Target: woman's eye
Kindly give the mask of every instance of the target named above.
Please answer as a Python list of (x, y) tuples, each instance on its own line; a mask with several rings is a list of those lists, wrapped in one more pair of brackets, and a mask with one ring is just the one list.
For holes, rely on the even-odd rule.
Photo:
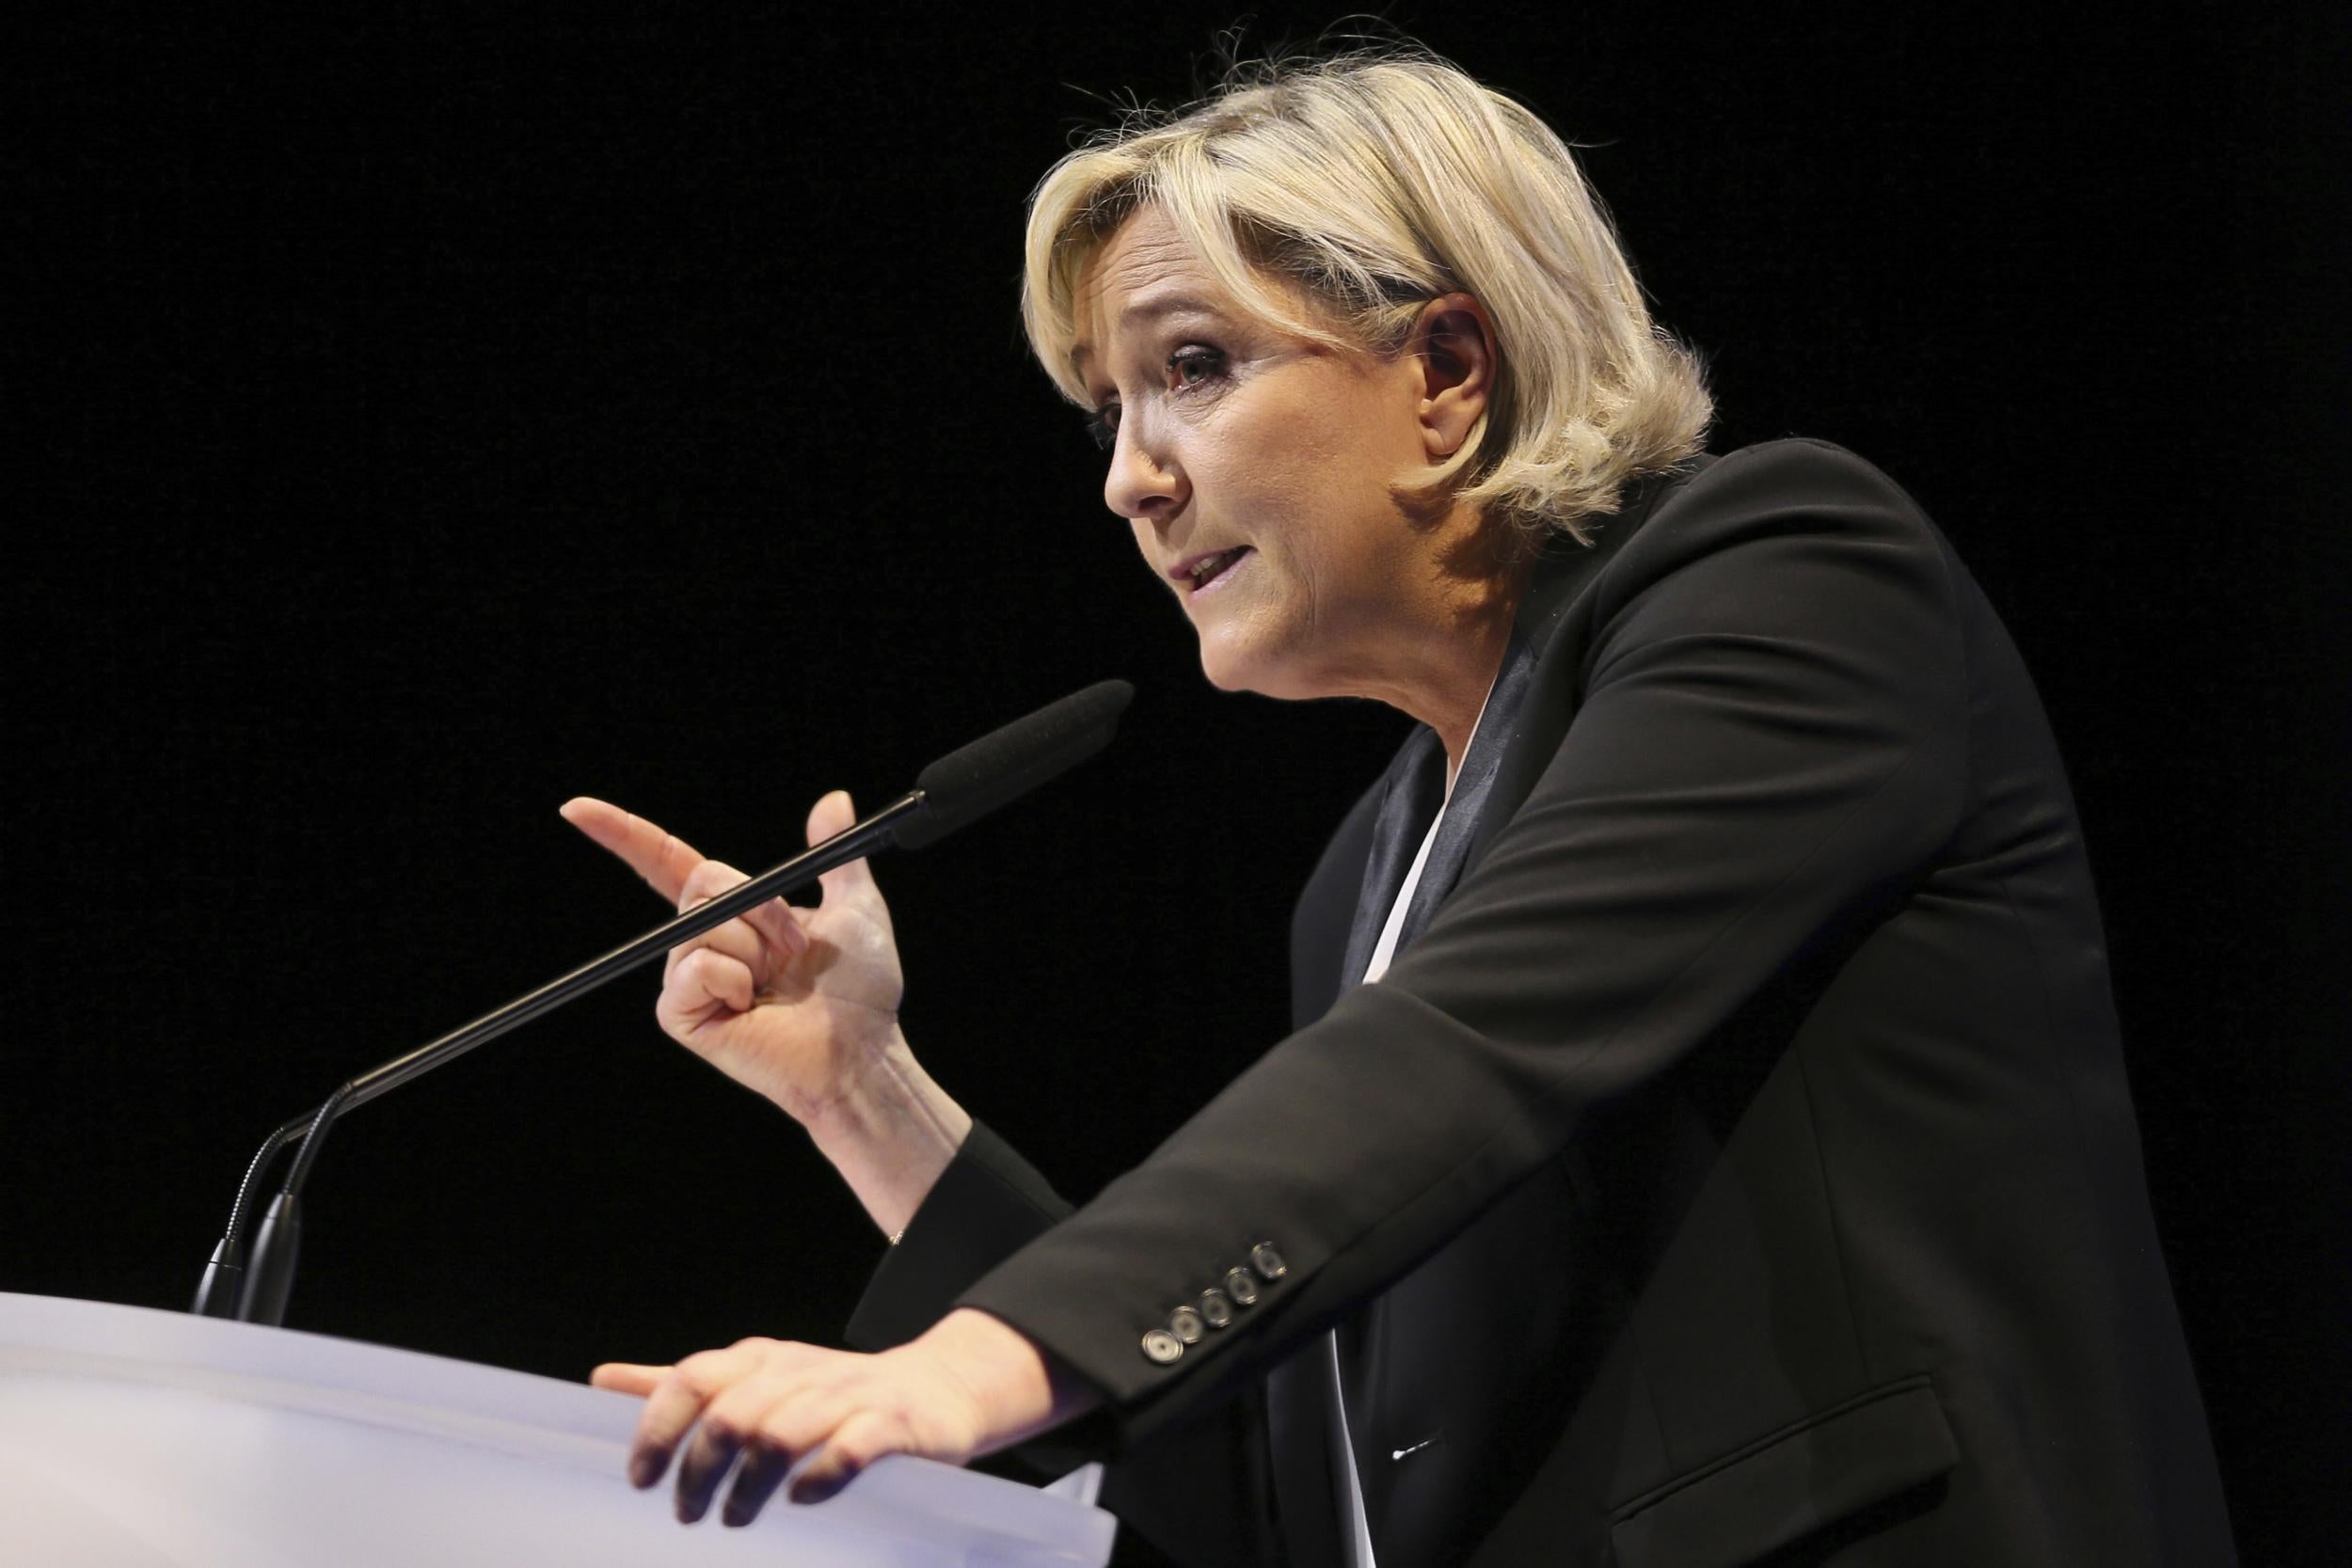
[[(1223, 376), (1227, 365), (1224, 352), (1200, 344), (1188, 344), (1169, 355), (1166, 369), (1173, 389), (1180, 390), (1195, 388)], [(1120, 420), (1120, 406), (1116, 401), (1104, 403), (1084, 418), (1084, 426), (1098, 448), (1106, 451), (1115, 446)]]
[(1167, 370), (1177, 387), (1185, 388), (1197, 386), (1221, 373), (1225, 357), (1220, 351), (1201, 345), (1188, 345), (1170, 356)]

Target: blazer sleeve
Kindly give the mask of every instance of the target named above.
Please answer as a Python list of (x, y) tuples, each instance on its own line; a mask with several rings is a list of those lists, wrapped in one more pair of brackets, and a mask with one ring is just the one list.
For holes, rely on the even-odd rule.
[[(1027, 1162), (988, 1126), (976, 1120), (964, 1142), (869, 1281), (844, 1334), (851, 1347), (876, 1353), (914, 1339), (952, 1308), (957, 1296), (993, 1266), (1070, 1213), (1073, 1209)], [(1178, 1562), (1201, 1568), (1249, 1568), (1277, 1562), (1263, 1413), (1257, 1394), (1212, 1407), (1135, 1446), (1107, 1466), (1098, 1503)], [(973, 1466), (1041, 1485), (1101, 1456), (1083, 1429), (1049, 1433)]]
[[(1899, 488), (1857, 457), (1822, 443), (1779, 442), (1723, 458), (1659, 508), (1592, 582), (1589, 633), (1575, 636), (1574, 719), (1527, 796), (1381, 983), (1348, 990), (1322, 1019), (1275, 1046), (1135, 1170), (962, 1291), (957, 1303), (990, 1311), (1060, 1356), (1105, 1396), (1090, 1436), (1115, 1452), (1230, 1394), (1407, 1271), (1573, 1140), (1597, 1112), (1668, 1071), (1818, 933), (1915, 876), (1955, 830), (1964, 792), (1966, 691), (1954, 566), (1940, 537)], [(1169, 1355), (1169, 1315), (1240, 1265), (1262, 1276), (1256, 1305)]]
[(977, 1120), (907, 1226), (898, 1244), (890, 1248), (869, 1281), (845, 1331), (846, 1340), (856, 1349), (876, 1352), (912, 1341), (951, 1310), (957, 1296), (991, 1268), (1070, 1213), (1073, 1206), (990, 1128)]

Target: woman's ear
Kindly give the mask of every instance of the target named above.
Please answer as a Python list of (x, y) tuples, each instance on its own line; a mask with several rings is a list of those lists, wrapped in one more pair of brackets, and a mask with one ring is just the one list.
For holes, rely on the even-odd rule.
[(1490, 404), (1498, 363), (1492, 323), (1482, 304), (1469, 294), (1456, 293), (1435, 298), (1423, 306), (1416, 319), (1407, 351), (1422, 371), (1422, 396), (1419, 412), (1424, 444), (1433, 462), (1442, 462), (1457, 453)]

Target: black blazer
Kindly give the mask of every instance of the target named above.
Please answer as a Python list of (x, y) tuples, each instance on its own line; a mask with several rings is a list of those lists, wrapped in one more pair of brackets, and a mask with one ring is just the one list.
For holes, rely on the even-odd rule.
[(1382, 802), (1443, 763), (1424, 727), (1340, 827), (1295, 910), (1293, 963), (1297, 1028), (1133, 1171), (1075, 1212), (985, 1127), (978, 1127), (868, 1287), (850, 1338), (875, 1347), (909, 1338), (953, 1304), (985, 1308), (1055, 1353), (1104, 1395), (1095, 1417), (1028, 1447), (1041, 1469), (1110, 1456), (1104, 1504), (1187, 1563), (1337, 1563), (1316, 1337), (1344, 1320), (1355, 1440), (1379, 1568), (1446, 1563), (1702, 1568), (1766, 1560), (1872, 1565), (2233, 1562), (2208, 1435), (2148, 1206), (2089, 868), (2057, 751), (2014, 646), (1944, 537), (1897, 485), (1841, 448), (1794, 439), (1749, 449), (1644, 485), (1591, 547), (1548, 556), (1517, 621), (1535, 664), (1482, 811), (1463, 825), (1459, 878), (1415, 899), (1425, 919), (1376, 986), (1351, 985), (1341, 967), (1352, 933), (1386, 914), (1402, 866), (1365, 875)]

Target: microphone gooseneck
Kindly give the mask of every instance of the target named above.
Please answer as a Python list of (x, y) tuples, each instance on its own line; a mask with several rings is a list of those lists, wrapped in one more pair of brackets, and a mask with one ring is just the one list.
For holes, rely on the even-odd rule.
[[(943, 757), (921, 771), (916, 787), (849, 829), (483, 1017), (346, 1082), (313, 1111), (278, 1127), (254, 1158), (239, 1189), (228, 1227), (206, 1268), (193, 1308), (198, 1314), (280, 1323), (292, 1286), (300, 1236), (299, 1197), (328, 1130), (341, 1115), (496, 1037), (662, 954), (678, 944), (881, 847), (924, 848), (1048, 781), (1106, 747), (1134, 692), (1128, 682), (1105, 681), (1057, 701)], [(246, 1243), (252, 1191), (278, 1149), (298, 1137), (301, 1142), (281, 1189)]]
[(283, 1146), (306, 1134), (315, 1117), (308, 1113), (277, 1128), (253, 1158), (237, 1191), (228, 1226), (201, 1277), (191, 1310), (197, 1315), (234, 1319), (240, 1317), (246, 1255), (246, 1229), (252, 1190), (273, 1158)]

